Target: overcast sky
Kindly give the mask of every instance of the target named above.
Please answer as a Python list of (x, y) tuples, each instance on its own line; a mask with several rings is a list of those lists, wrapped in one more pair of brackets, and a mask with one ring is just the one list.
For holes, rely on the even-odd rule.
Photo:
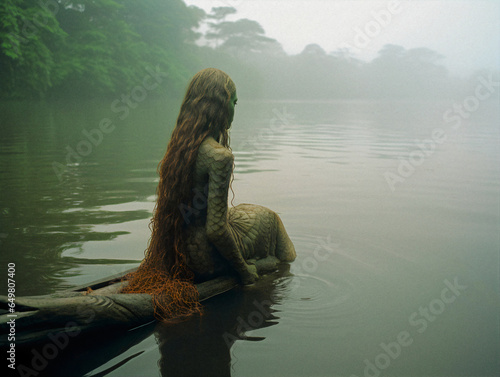
[(307, 44), (317, 43), (328, 52), (347, 46), (360, 58), (370, 60), (382, 46), (389, 43), (401, 45), (406, 48), (427, 47), (440, 53), (447, 58), (442, 62), (454, 73), (466, 74), (477, 68), (498, 68), (500, 64), (500, 0), (424, 0), (402, 1), (332, 0), (184, 0), (189, 5), (195, 5), (209, 12), (212, 7), (221, 6), (232, 6), (238, 10), (237, 14), (227, 20), (247, 18), (257, 21), (264, 27), (267, 36), (277, 39), (289, 54), (299, 53)]

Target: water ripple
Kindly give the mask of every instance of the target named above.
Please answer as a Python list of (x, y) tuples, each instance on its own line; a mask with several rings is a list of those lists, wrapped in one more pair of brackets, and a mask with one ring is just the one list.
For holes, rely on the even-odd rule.
[(282, 278), (277, 285), (277, 290), (278, 294), (285, 296), (286, 300), (283, 303), (282, 316), (284, 320), (293, 322), (293, 326), (321, 329), (327, 324), (330, 326), (338, 326), (335, 324), (344, 323), (347, 318), (363, 313), (365, 308), (358, 304), (365, 302), (363, 301), (354, 299), (357, 290), (355, 284), (345, 280), (337, 279), (332, 279), (328, 280), (320, 277), (308, 274), (298, 274), (291, 277)]

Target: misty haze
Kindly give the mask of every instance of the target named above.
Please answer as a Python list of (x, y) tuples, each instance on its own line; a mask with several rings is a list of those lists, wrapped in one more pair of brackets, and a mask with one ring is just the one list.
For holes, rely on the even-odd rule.
[[(233, 204), (254, 203), (275, 209), (295, 247), (298, 259), (259, 279), (252, 287), (238, 287), (203, 302), (205, 314), (176, 323), (154, 323), (129, 331), (70, 337), (64, 347), (50, 337), (35, 346), (17, 347), (15, 375), (88, 376), (492, 376), (500, 376), (500, 236), (500, 124), (499, 19), (496, 1), (312, 1), (308, 1), (56, 0), (7, 0), (0, 3), (0, 267), (6, 272), (15, 265), (15, 296), (20, 297), (58, 293), (135, 268), (141, 263), (151, 235), (150, 225), (159, 179), (157, 169), (172, 134), (187, 85), (197, 72), (211, 66), (226, 72), (235, 82), (238, 100), (230, 133), (230, 145), (234, 159)], [(8, 303), (1, 300), (2, 334), (7, 334)], [(6, 279), (0, 285), (0, 296), (9, 296)], [(1, 341), (8, 352), (11, 342)]]

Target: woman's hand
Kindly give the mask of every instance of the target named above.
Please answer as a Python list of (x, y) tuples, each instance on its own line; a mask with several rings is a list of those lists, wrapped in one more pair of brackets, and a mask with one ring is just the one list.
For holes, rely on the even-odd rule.
[(240, 275), (243, 284), (245, 285), (249, 285), (255, 283), (255, 282), (259, 277), (256, 266), (253, 264), (246, 264), (246, 271), (243, 271)]

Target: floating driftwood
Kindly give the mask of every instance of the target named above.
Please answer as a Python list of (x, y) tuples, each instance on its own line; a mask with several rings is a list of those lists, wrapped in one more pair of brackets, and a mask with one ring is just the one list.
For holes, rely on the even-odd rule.
[[(130, 329), (155, 321), (151, 295), (145, 294), (119, 293), (126, 282), (120, 282), (121, 278), (134, 270), (130, 270), (123, 273), (93, 282), (83, 286), (49, 295), (22, 297), (16, 298), (15, 313), (9, 313), (8, 301), (6, 296), (0, 296), (0, 331), (2, 335), (0, 346), (7, 346), (7, 339), (13, 318), (15, 322), (15, 344), (19, 346), (46, 340), (51, 337), (59, 336), (63, 333), (70, 337), (96, 330), (113, 328)], [(200, 302), (232, 289), (238, 285), (237, 279), (229, 276), (223, 276), (196, 285), (199, 293)], [(260, 275), (276, 270), (276, 259), (267, 258), (256, 262), (256, 266)]]

